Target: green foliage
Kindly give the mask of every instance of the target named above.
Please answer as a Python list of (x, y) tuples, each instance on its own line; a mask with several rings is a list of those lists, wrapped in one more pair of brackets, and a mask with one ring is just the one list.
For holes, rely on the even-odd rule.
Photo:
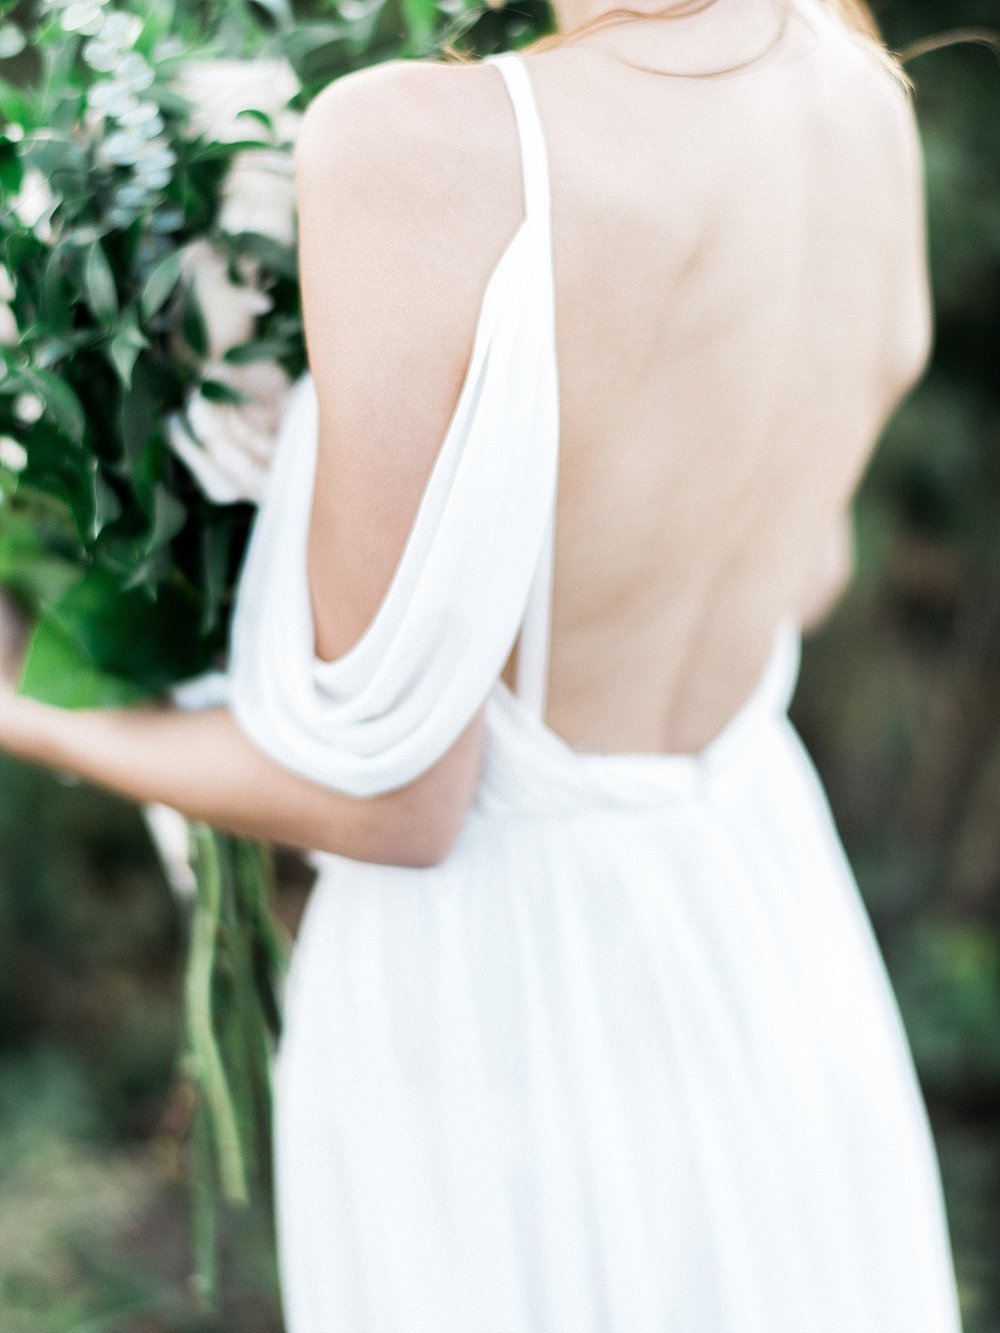
[(121, 707), (139, 701), (145, 694), (140, 687), (129, 687), (127, 683), (103, 671), (78, 650), (69, 636), (47, 617), (37, 629), (30, 645), (22, 679), (22, 688), (34, 697), (65, 708)]
[[(154, 694), (206, 664), (220, 649), (236, 563), (214, 573), (207, 606), (200, 585), (201, 569), (186, 559), (187, 550), (220, 548), (215, 529), (244, 540), (251, 512), (233, 515), (205, 500), (167, 447), (166, 424), (206, 379), (200, 363), (212, 353), (192, 279), (183, 275), (183, 255), (193, 240), (208, 238), (221, 255), (251, 256), (256, 267), (246, 280), (268, 298), (251, 334), (294, 375), (303, 365), (293, 254), (285, 244), (252, 233), (230, 238), (216, 228), (221, 190), (235, 155), (275, 140), (268, 115), (256, 118), (257, 134), (211, 138), (178, 88), (186, 70), (228, 42), (227, 56), (267, 52), (268, 28), (249, 13), (220, 40), (204, 30), (200, 9), (164, 3), (138, 14), (118, 10), (119, 35), (77, 33), (78, 19), (55, 4), (44, 8), (31, 44), (41, 64), (37, 79), (25, 87), (2, 86), (2, 108), (8, 122), (0, 153), (0, 179), (11, 206), (0, 213), (0, 255), (13, 283), (10, 305), (20, 339), (0, 348), (0, 432), (27, 451), (26, 468), (6, 485), (0, 524), (33, 523), (42, 543), (52, 539), (62, 560), (76, 563), (82, 591), (60, 608), (32, 601), (35, 579), (7, 550), (7, 577), (36, 613), (41, 642), (23, 687), (46, 698), (94, 697), (93, 667)], [(156, 651), (124, 661), (111, 642), (114, 618), (119, 641), (131, 634), (137, 618), (155, 632)], [(227, 391), (209, 378), (206, 397), (219, 401)], [(280, 5), (271, 10), (276, 29), (288, 19)], [(79, 662), (80, 688), (66, 679)], [(82, 592), (97, 588), (103, 596), (83, 601)]]

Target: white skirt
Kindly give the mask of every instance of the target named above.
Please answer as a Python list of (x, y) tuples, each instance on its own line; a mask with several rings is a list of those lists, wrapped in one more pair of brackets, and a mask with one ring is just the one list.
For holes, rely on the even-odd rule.
[(295, 947), (275, 1076), (275, 1159), (280, 1271), (288, 1333), (953, 1333), (961, 1328), (939, 1174), (923, 1102), (888, 977), (814, 767), (786, 713), (798, 670), (798, 640), (781, 636), (755, 692), (716, 740), (698, 755), (606, 755), (575, 751), (542, 726), (501, 681), (489, 698), (486, 759), (479, 795), (454, 852), (440, 867), (412, 870), (317, 854), (319, 873)]

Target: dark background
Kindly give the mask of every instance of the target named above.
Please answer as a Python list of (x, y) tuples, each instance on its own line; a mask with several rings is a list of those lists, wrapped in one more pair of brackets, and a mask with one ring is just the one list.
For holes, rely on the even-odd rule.
[[(858, 496), (856, 580), (826, 624), (805, 641), (800, 683), (791, 711), (821, 774), (893, 979), (934, 1125), (954, 1241), (967, 1333), (1000, 1333), (1000, 378), (1000, 60), (984, 46), (966, 44), (922, 55), (910, 63), (925, 153), (936, 330), (932, 366), (885, 431)], [(178, 1333), (182, 1330), (280, 1330), (266, 1218), (222, 1209), (221, 1316), (200, 1315), (190, 1289), (184, 1103), (170, 1088), (178, 1041), (186, 910), (165, 883), (140, 814), (120, 801), (0, 758), (0, 1327), (7, 1333)], [(942, 30), (1000, 25), (995, 0), (885, 0), (874, 7), (892, 50)], [(284, 856), (279, 912), (294, 925), (309, 877)]]

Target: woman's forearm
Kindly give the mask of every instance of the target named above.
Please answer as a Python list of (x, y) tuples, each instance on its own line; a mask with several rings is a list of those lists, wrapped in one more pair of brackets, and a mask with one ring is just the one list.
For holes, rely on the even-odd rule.
[(339, 853), (357, 859), (418, 866), (436, 864), (446, 852), (425, 790), (402, 790), (370, 798), (356, 798), (324, 788), (275, 763), (246, 736), (227, 707), (186, 711), (156, 704), (113, 710), (66, 710), (9, 694), (0, 701), (0, 747), (18, 758), (87, 780), (139, 803), (158, 802), (224, 831), (308, 849)]

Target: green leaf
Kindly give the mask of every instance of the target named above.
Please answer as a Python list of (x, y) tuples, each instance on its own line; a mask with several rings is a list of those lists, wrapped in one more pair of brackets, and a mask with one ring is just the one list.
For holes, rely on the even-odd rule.
[(249, 117), (255, 119), (260, 123), (273, 135), (274, 130), (274, 123), (272, 117), (257, 108), (247, 107), (239, 112), (240, 117)]
[(143, 289), (140, 300), (140, 306), (143, 319), (148, 320), (163, 307), (175, 287), (180, 275), (180, 253), (176, 251), (167, 256), (154, 267)]
[(33, 128), (35, 121), (33, 105), (29, 97), (23, 89), (5, 79), (0, 79), (0, 115), (5, 121), (17, 124), (27, 128)]
[(23, 378), (41, 399), (62, 433), (78, 446), (83, 442), (86, 425), (86, 417), (83, 406), (75, 392), (65, 380), (51, 371), (40, 369), (33, 369), (23, 372)]
[(66, 635), (80, 656), (103, 672), (138, 685), (148, 694), (158, 693), (172, 684), (208, 668), (215, 645), (200, 635), (198, 621), (199, 606), (196, 595), (168, 583), (126, 590), (102, 568), (94, 565), (64, 597), (51, 607), (48, 619)]
[(271, 237), (253, 232), (237, 233), (235, 240), (236, 246), (240, 253), (245, 254), (258, 261), (264, 269), (283, 277), (293, 280), (297, 277), (297, 259), (294, 247), (285, 245)]
[(37, 343), (33, 349), (33, 360), (36, 369), (46, 369), (56, 366), (67, 358), (89, 349), (87, 345), (92, 345), (94, 340), (88, 333), (81, 335), (70, 330), (66, 337), (56, 337), (46, 338), (43, 342)]
[(149, 341), (139, 328), (136, 320), (134, 311), (130, 310), (123, 319), (109, 346), (108, 355), (124, 388), (128, 390), (131, 386), (132, 373), (137, 359), (141, 351), (149, 346)]
[(20, 693), (50, 704), (66, 708), (103, 708), (125, 706), (147, 697), (148, 692), (131, 682), (101, 670), (85, 657), (57, 624), (44, 618), (36, 627), (31, 637), (19, 686)]
[(120, 332), (111, 340), (108, 353), (113, 366), (124, 388), (128, 389), (131, 384), (131, 376), (136, 361), (141, 350), (141, 346), (136, 344), (126, 333)]
[[(67, 203), (76, 214), (80, 211), (80, 205), (90, 202), (93, 186), (90, 176), (90, 161), (82, 143), (73, 135), (79, 128), (76, 123), (80, 97), (74, 93), (67, 93), (61, 103), (61, 111), (54, 110), (49, 114), (53, 117), (57, 116), (66, 123), (59, 127), (48, 120), (46, 134), (34, 136), (24, 154), (27, 165), (35, 168), (46, 178), (58, 200), (60, 211)], [(74, 43), (66, 42), (71, 51)]]
[(36, 612), (41, 612), (64, 595), (81, 578), (81, 570), (74, 561), (51, 550), (41, 540), (37, 524), (37, 515), (0, 510), (0, 582), (25, 599)]
[(204, 318), (196, 298), (192, 290), (188, 289), (184, 295), (181, 309), (180, 326), (182, 335), (186, 343), (197, 356), (204, 357), (208, 355), (209, 349), (208, 335)]
[(437, 6), (434, 0), (401, 0), (401, 6), (405, 23), (412, 43), (418, 49), (422, 49), (429, 41), (433, 33), (437, 17)]
[(116, 287), (111, 267), (99, 242), (95, 241), (89, 248), (84, 267), (84, 289), (91, 309), (102, 323), (111, 323), (118, 314), (118, 300)]
[[(220, 163), (227, 164), (240, 152), (246, 150), (259, 150), (268, 146), (267, 140), (258, 137), (246, 137), (236, 140), (217, 141), (210, 139), (199, 140), (196, 147), (190, 151), (189, 164), (195, 166)], [(249, 131), (253, 127), (247, 126), (245, 130)], [(240, 127), (240, 132), (243, 133), (244, 127)]]
[(285, 342), (279, 339), (261, 339), (245, 343), (228, 349), (222, 359), (229, 364), (240, 365), (262, 361), (278, 361), (287, 354), (288, 348)]
[[(162, 113), (186, 121), (190, 114), (193, 103), (165, 82), (156, 87), (155, 99)], [(171, 21), (169, 30), (173, 31), (173, 19)]]
[(260, 7), (270, 14), (279, 28), (286, 30), (294, 26), (295, 19), (288, 0), (256, 0)]
[(230, 405), (243, 405), (253, 401), (249, 396), (220, 381), (205, 378), (200, 384), (199, 391), (206, 400), (216, 403)]
[(47, 248), (34, 233), (23, 228), (9, 234), (6, 238), (4, 248), (5, 252), (4, 259), (5, 264), (11, 274), (18, 274), (25, 271), (46, 253)]
[[(354, 25), (345, 22), (305, 21), (300, 17), (291, 30), (282, 34), (280, 40), (281, 50), (291, 62), (297, 65), (303, 64), (316, 54), (326, 48), (332, 48), (351, 39)], [(381, 8), (383, 0), (378, 0)]]
[(180, 532), (186, 524), (188, 515), (185, 506), (164, 484), (160, 483), (155, 486), (153, 501), (153, 515), (150, 531), (142, 546), (145, 555), (164, 545)]
[(209, 633), (217, 626), (229, 571), (233, 541), (233, 528), (228, 524), (205, 524), (201, 531), (201, 554), (202, 588), (204, 599), (201, 624), (202, 633)]
[(122, 393), (117, 412), (117, 427), (125, 457), (133, 474), (133, 481), (138, 493), (142, 493), (142, 463), (153, 435), (166, 410), (173, 386), (172, 379), (148, 357), (142, 356), (136, 363), (127, 390)]
[(72, 326), (72, 310), (66, 287), (65, 275), (63, 267), (63, 246), (58, 246), (45, 263), (41, 285), (39, 314), (40, 322), (49, 334), (60, 335), (69, 332)]
[(15, 195), (20, 190), (23, 180), (23, 167), (16, 144), (0, 135), (0, 189), (5, 194)]
[(123, 507), (120, 499), (105, 477), (95, 458), (91, 479), (92, 518), (90, 532), (91, 539), (95, 540), (104, 528), (122, 515)]

